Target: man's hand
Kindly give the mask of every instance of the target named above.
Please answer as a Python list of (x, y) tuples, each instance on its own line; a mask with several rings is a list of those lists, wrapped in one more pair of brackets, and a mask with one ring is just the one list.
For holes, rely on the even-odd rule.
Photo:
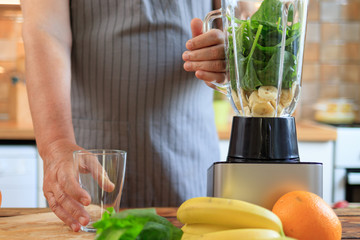
[(80, 147), (68, 142), (60, 140), (49, 145), (49, 153), (44, 156), (42, 156), (44, 161), (44, 174), (43, 191), (46, 199), (47, 199), (49, 206), (52, 210), (65, 224), (69, 226), (75, 231), (80, 231), (80, 224), (84, 226), (88, 224), (90, 217), (83, 207), (89, 205), (91, 201), (89, 194), (83, 189), (81, 187), (78, 181), (76, 169), (74, 168), (73, 155), (73, 151), (82, 149)]
[(225, 74), (226, 66), (225, 62), (224, 39), (224, 34), (221, 30), (215, 29), (208, 31), (210, 32), (203, 33), (202, 27), (203, 25), (202, 20), (195, 18), (191, 21), (191, 26), (193, 38), (187, 41), (186, 48), (189, 50), (184, 52), (182, 56), (184, 61), (184, 69), (187, 71), (195, 72), (196, 77), (202, 80), (204, 80), (207, 85), (214, 88), (214, 85), (210, 83), (213, 81), (220, 83), (224, 82), (225, 78)]
[(96, 157), (89, 155), (77, 162), (73, 160), (73, 151), (82, 149), (81, 147), (65, 141), (59, 141), (50, 145), (50, 154), (45, 156), (44, 161), (44, 182), (43, 186), (44, 194), (52, 210), (61, 220), (75, 231), (80, 229), (80, 224), (84, 226), (88, 224), (90, 217), (83, 207), (89, 205), (91, 201), (91, 196), (79, 185), (79, 173), (86, 174), (91, 174), (100, 187), (104, 189), (104, 191), (109, 192), (114, 191), (115, 186), (109, 179), (107, 174)]
[(100, 163), (98, 158), (94, 155), (89, 152), (88, 153), (90, 154), (83, 154), (87, 152), (85, 149), (82, 153), (83, 156), (78, 158), (75, 162), (77, 168), (79, 173), (84, 174), (91, 174), (93, 178), (97, 183), (100, 188), (107, 192), (111, 192), (115, 190), (115, 185), (109, 178), (107, 173), (103, 167)]

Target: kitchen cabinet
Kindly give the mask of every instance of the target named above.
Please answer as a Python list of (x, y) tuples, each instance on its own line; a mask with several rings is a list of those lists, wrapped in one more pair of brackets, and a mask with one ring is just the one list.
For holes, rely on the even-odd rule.
[[(359, 145), (360, 141), (360, 124), (348, 125), (350, 126), (337, 127), (338, 138), (335, 145), (334, 172), (334, 202), (341, 201), (346, 199), (346, 195), (351, 195), (355, 193), (355, 189), (357, 189), (356, 192), (357, 199), (359, 198), (360, 180), (360, 149)], [(346, 179), (350, 180), (347, 186), (346, 184)]]
[(38, 173), (37, 150), (35, 145), (0, 145), (0, 189), (2, 193), (2, 207), (38, 207)]
[(14, 141), (13, 144), (0, 144), (0, 190), (2, 193), (2, 207), (46, 207), (46, 200), (42, 193), (43, 169), (42, 160), (39, 155), (35, 143), (28, 142)]
[(319, 162), (323, 164), (323, 198), (327, 203), (332, 204), (333, 202), (333, 176), (334, 162), (333, 157), (334, 147), (335, 141), (327, 141), (325, 142), (299, 142), (298, 144), (300, 159), (300, 161), (305, 162)]

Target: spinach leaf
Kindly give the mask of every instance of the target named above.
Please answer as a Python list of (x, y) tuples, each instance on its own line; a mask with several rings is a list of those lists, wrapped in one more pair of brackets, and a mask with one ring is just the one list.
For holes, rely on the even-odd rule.
[(282, 14), (282, 3), (278, 0), (264, 0), (261, 5), (259, 9), (252, 15), (251, 20), (255, 20), (267, 22), (270, 24), (276, 24), (279, 19), (279, 16), (283, 15)]
[(250, 52), (248, 56), (244, 59), (241, 59), (240, 63), (243, 62), (247, 62), (246, 66), (246, 70), (241, 82), (242, 84), (240, 85), (243, 89), (247, 91), (258, 87), (262, 85), (257, 76), (256, 69), (255, 71), (253, 60), (254, 62), (253, 56), (256, 46), (258, 40), (262, 29), (262, 25), (260, 25), (257, 31), (254, 42), (252, 43), (252, 47)]
[[(257, 72), (259, 78), (263, 85), (268, 86), (277, 86), (279, 76), (280, 62), (280, 51), (279, 49), (272, 57), (265, 68)], [(295, 79), (294, 78), (296, 75), (296, 69), (293, 68), (296, 64), (296, 58), (294, 55), (287, 51), (284, 52), (283, 69), (283, 76), (282, 87), (285, 88), (290, 88), (292, 84), (292, 83)]]
[(169, 232), (167, 227), (159, 223), (155, 222), (147, 222), (144, 227), (140, 233), (137, 237), (136, 240), (166, 240), (171, 239), (171, 233)]
[[(255, 90), (259, 87), (268, 85), (277, 87), (277, 84), (280, 65), (280, 53), (283, 30), (281, 17), (282, 15), (283, 3), (278, 0), (264, 0), (259, 8), (249, 20), (241, 20), (236, 18), (232, 19), (228, 16), (232, 26), (228, 30), (227, 66), (230, 78), (231, 88), (237, 90), (236, 75), (236, 66), (238, 70), (240, 87), (247, 91), (251, 91)], [(300, 37), (301, 23), (293, 23), (294, 7), (292, 3), (288, 9), (288, 25), (285, 27), (286, 31), (282, 86), (284, 88), (290, 88), (296, 79), (297, 63), (296, 59), (298, 54)], [(237, 58), (237, 66), (235, 60)]]
[(145, 209), (130, 209), (117, 213), (110, 207), (108, 211), (103, 214), (102, 219), (93, 224), (93, 225), (97, 230), (96, 240), (150, 240), (154, 239), (165, 240), (180, 240), (182, 236), (182, 231), (174, 226), (167, 219), (157, 215), (155, 209), (151, 208)]

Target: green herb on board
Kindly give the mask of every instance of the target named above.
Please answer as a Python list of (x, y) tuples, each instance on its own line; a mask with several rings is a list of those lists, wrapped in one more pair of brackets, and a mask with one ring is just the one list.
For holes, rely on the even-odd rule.
[(143, 209), (131, 209), (116, 213), (113, 208), (107, 208), (108, 212), (103, 213), (102, 219), (92, 225), (97, 229), (95, 240), (180, 240), (182, 235), (182, 230), (177, 228), (165, 218), (157, 215), (155, 209), (151, 208)]
[[(228, 15), (228, 20), (233, 22), (232, 24), (236, 23), (235, 27), (228, 30), (229, 34), (228, 39), (229, 44), (227, 53), (228, 59), (228, 67), (232, 89), (237, 89), (235, 65), (235, 54), (237, 59), (239, 79), (240, 79), (240, 87), (246, 91), (252, 91), (261, 86), (277, 86), (280, 64), (281, 43), (283, 30), (282, 21), (281, 17), (282, 13), (283, 3), (278, 0), (264, 0), (258, 10), (247, 20), (242, 20), (235, 18), (231, 19)], [(293, 23), (293, 13), (294, 15), (293, 5), (289, 5), (287, 22), (283, 69), (282, 88), (286, 89), (291, 88), (293, 82), (295, 82), (297, 77), (297, 57), (299, 49), (300, 34), (301, 28), (300, 23)], [(233, 36), (236, 40), (236, 54), (234, 50), (234, 44)]]

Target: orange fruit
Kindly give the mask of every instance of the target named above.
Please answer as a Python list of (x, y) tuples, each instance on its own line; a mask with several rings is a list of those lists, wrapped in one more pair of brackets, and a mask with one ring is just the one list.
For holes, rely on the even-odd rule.
[(341, 223), (334, 211), (323, 199), (316, 194), (304, 191), (292, 191), (282, 196), (275, 204), (272, 210), (282, 221), (284, 232), (286, 236), (295, 238), (299, 240), (341, 240), (342, 228)]

